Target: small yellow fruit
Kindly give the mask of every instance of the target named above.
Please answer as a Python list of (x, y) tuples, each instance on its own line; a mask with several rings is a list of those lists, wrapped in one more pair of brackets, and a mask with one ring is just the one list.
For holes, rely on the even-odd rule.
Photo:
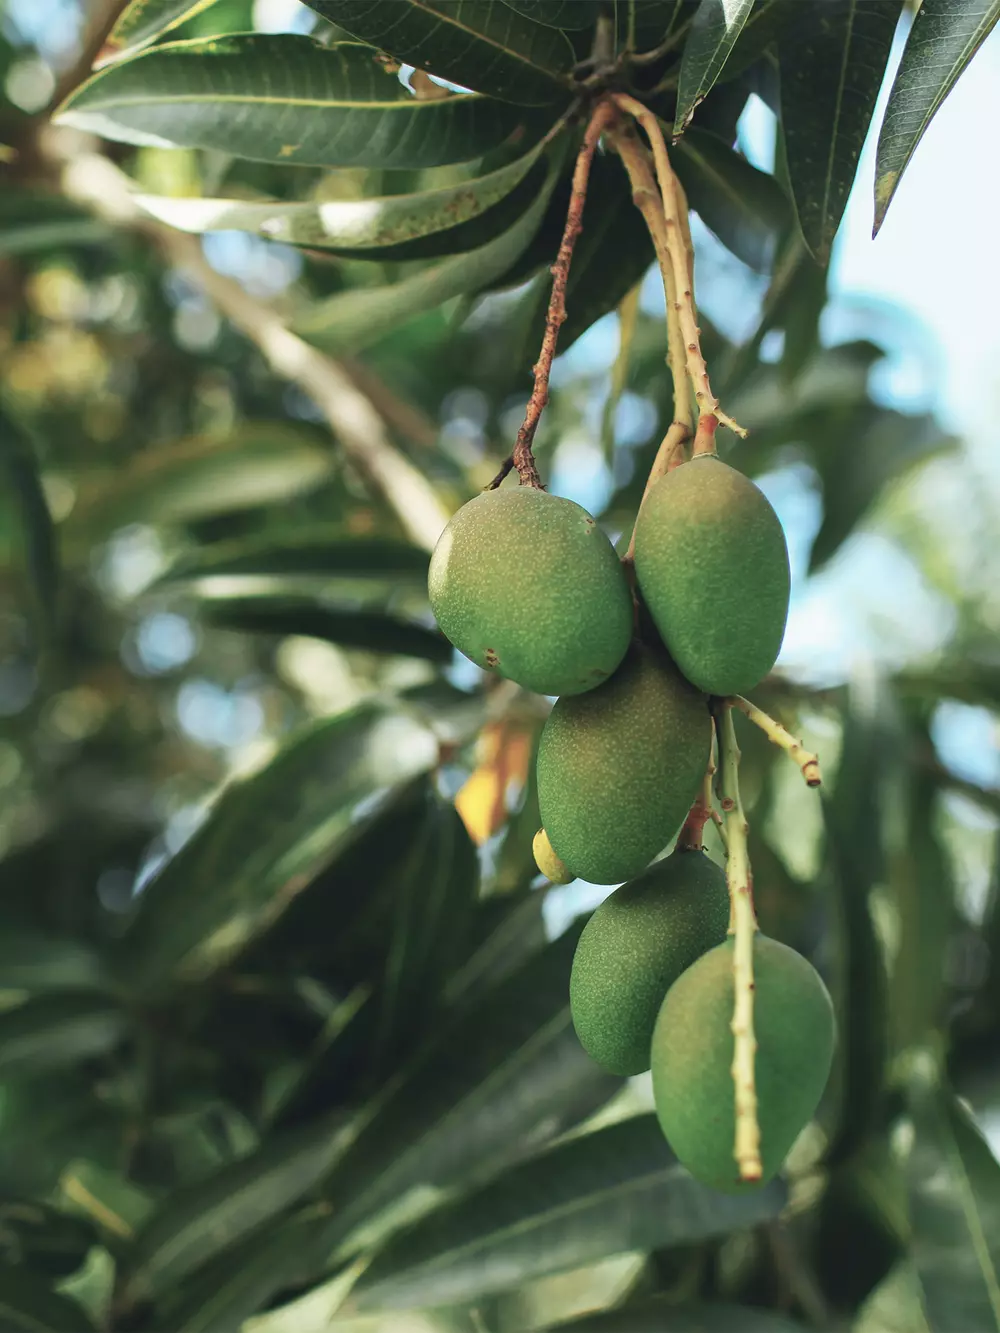
[(554, 851), (544, 829), (539, 829), (533, 840), (532, 849), (535, 862), (540, 872), (554, 884), (566, 884), (571, 882), (574, 877)]

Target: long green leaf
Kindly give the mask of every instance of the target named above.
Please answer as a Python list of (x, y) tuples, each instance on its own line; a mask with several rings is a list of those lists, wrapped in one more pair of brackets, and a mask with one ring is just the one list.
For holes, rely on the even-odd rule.
[(902, 0), (825, 0), (822, 5), (803, 5), (795, 9), (795, 20), (783, 29), (778, 40), (781, 90), (781, 117), (791, 189), (804, 238), (818, 262), (825, 264), (848, 199), (890, 51)]
[(663, 1138), (654, 1115), (645, 1115), (569, 1141), (504, 1173), (502, 1177), (393, 1238), (361, 1275), (351, 1300), (362, 1310), (453, 1304), (507, 1289), (535, 1277), (574, 1268), (610, 1255), (699, 1241), (776, 1216), (785, 1203), (785, 1190), (779, 1182), (736, 1196), (718, 1194), (695, 1182), (679, 1164)]
[(292, 740), (265, 769), (226, 788), (205, 823), (143, 890), (136, 913), (122, 941), (119, 964), (123, 978), (137, 990), (152, 990), (210, 975), (274, 923), (350, 835), (356, 806), (376, 790), (399, 783), (432, 765), (438, 749), (431, 733), (410, 717), (376, 704), (365, 704), (335, 718), (314, 725)]
[(163, 45), (100, 72), (72, 93), (56, 114), (58, 121), (113, 139), (141, 145), (203, 147), (255, 160), (287, 164), (421, 168), (470, 160), (483, 155), (516, 133), (522, 136), (546, 123), (537, 113), (474, 94), (424, 101), (415, 99), (366, 46), (349, 42), (326, 47), (309, 38), (291, 35), (239, 35)]
[(921, 1284), (925, 1312), (932, 1333), (951, 1333), (962, 1328), (984, 1333), (1000, 1328), (1000, 1165), (966, 1111), (944, 1090), (923, 1090), (911, 1099), (915, 1138), (908, 1164), (912, 1234), (910, 1252)]
[(516, 12), (544, 25), (565, 30), (582, 30), (594, 25), (600, 13), (600, 0), (502, 0), (505, 5)]
[(1000, 17), (1000, 0), (924, 0), (916, 14), (886, 108), (878, 142), (874, 191), (875, 209), (873, 235), (877, 235), (902, 176), (930, 122)]
[(157, 586), (184, 583), (200, 584), (212, 579), (243, 580), (249, 585), (270, 581), (285, 585), (295, 579), (388, 583), (418, 587), (426, 584), (429, 556), (425, 550), (401, 541), (381, 538), (332, 538), (325, 528), (307, 528), (292, 536), (263, 536), (208, 544), (178, 558), (157, 581)]
[(404, 320), (437, 306), (454, 297), (481, 290), (507, 270), (525, 250), (539, 227), (557, 178), (557, 167), (553, 164), (542, 188), (519, 220), (509, 230), (480, 248), (435, 263), (398, 283), (376, 288), (362, 288), (339, 294), (317, 304), (294, 324), (297, 333), (327, 350), (357, 350), (393, 331)]
[(565, 80), (575, 60), (573, 48), (562, 32), (534, 22), (495, 0), (395, 0), (388, 6), (381, 0), (307, 0), (311, 8), (352, 35), (432, 74), (508, 102), (532, 106), (568, 101), (572, 90)]
[(4, 489), (16, 511), (14, 522), (20, 530), (24, 565), (30, 584), (35, 616), (42, 632), (48, 634), (52, 630), (59, 579), (59, 563), (56, 533), (42, 484), (38, 460), (32, 442), (9, 414), (0, 409), (0, 475), (4, 482)]
[(89, 1160), (76, 1160), (69, 1164), (60, 1177), (59, 1192), (69, 1207), (90, 1219), (104, 1232), (120, 1240), (131, 1241), (139, 1227), (151, 1213), (154, 1203), (148, 1194), (118, 1172), (113, 1172)]
[(110, 241), (115, 233), (108, 223), (95, 218), (83, 207), (50, 192), (20, 187), (16, 190), (7, 190), (0, 197), (0, 255), (19, 255), (74, 245), (86, 245)]
[(496, 212), (505, 218), (504, 231), (516, 220), (509, 210), (495, 207), (505, 201), (524, 202), (518, 186), (531, 187), (532, 198), (540, 181), (528, 179), (542, 149), (540, 144), (533, 151), (486, 175), (443, 188), (414, 194), (388, 195), (379, 198), (302, 203), (271, 202), (137, 195), (135, 200), (146, 212), (182, 230), (197, 233), (222, 229), (252, 232), (281, 242), (366, 257), (420, 258), (433, 248), (437, 253), (453, 254), (493, 238), (483, 234), (471, 246), (465, 243), (469, 223)]
[(753, 8), (754, 0), (702, 0), (693, 18), (684, 47), (679, 74), (674, 129), (675, 142), (684, 132), (690, 123), (696, 108), (716, 82), (736, 41)]
[(100, 958), (93, 950), (81, 941), (37, 934), (6, 923), (0, 935), (0, 990), (25, 991), (31, 993), (70, 989), (104, 989), (109, 982)]
[(77, 1302), (54, 1291), (39, 1275), (20, 1267), (5, 1267), (0, 1273), (0, 1325), (6, 1333), (90, 1333), (94, 1326), (84, 1310)]
[(646, 1303), (591, 1315), (558, 1324), (536, 1333), (803, 1333), (804, 1326), (772, 1311), (724, 1303), (679, 1305), (670, 1300), (655, 1300)]
[(210, 7), (217, 0), (131, 0), (117, 19), (108, 37), (101, 64), (131, 56), (190, 18)]
[(53, 992), (29, 999), (14, 1009), (0, 1013), (0, 1080), (32, 1077), (106, 1053), (120, 1043), (127, 1026), (127, 1017), (120, 1006), (89, 991), (78, 992), (66, 990)]

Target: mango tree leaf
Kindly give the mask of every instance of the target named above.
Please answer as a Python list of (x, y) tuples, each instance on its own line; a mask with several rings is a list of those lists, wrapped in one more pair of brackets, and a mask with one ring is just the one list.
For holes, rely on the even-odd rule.
[(117, 19), (107, 39), (105, 50), (101, 54), (98, 66), (133, 55), (182, 23), (207, 9), (217, 0), (131, 0)]
[(57, 991), (31, 998), (15, 1008), (0, 1013), (0, 1080), (30, 1077), (107, 1053), (120, 1042), (128, 1025), (127, 1015), (119, 1005), (90, 991)]
[(156, 586), (186, 583), (199, 584), (215, 579), (226, 579), (231, 593), (233, 582), (260, 583), (279, 580), (284, 583), (297, 579), (361, 582), (369, 581), (418, 587), (426, 585), (429, 556), (423, 549), (398, 540), (378, 538), (331, 538), (326, 528), (306, 529), (292, 536), (266, 536), (212, 543), (195, 549), (177, 559), (157, 581)]
[(0, 1247), (3, 1251), (3, 1261), (23, 1264), (52, 1280), (66, 1277), (78, 1269), (98, 1239), (90, 1222), (79, 1217), (71, 1216), (47, 1203), (32, 1199), (8, 1198), (0, 1202)]
[[(542, 150), (540, 144), (528, 154), (486, 175), (436, 190), (358, 200), (337, 200), (303, 203), (271, 202), (137, 195), (134, 199), (147, 213), (181, 230), (197, 233), (222, 229), (246, 231), (289, 244), (353, 254), (360, 258), (417, 258), (434, 253), (453, 254), (486, 242), (517, 220), (510, 207), (521, 211), (528, 198), (534, 197), (541, 180), (532, 171)], [(479, 219), (478, 231), (472, 232), (469, 224)], [(494, 214), (503, 218), (502, 225), (495, 225)], [(496, 230), (483, 235), (485, 224)]]
[(315, 1185), (350, 1140), (343, 1132), (342, 1116), (273, 1138), (258, 1151), (225, 1166), (211, 1176), (174, 1193), (150, 1215), (138, 1233), (129, 1255), (124, 1287), (126, 1300), (139, 1301), (169, 1292), (173, 1284), (204, 1265), (269, 1220), (278, 1216)]
[(911, 1107), (915, 1136), (908, 1162), (912, 1232), (909, 1252), (921, 1284), (925, 1314), (932, 1333), (950, 1333), (956, 1329), (1000, 1330), (1000, 1165), (967, 1112), (946, 1089), (924, 1089), (912, 1095)]
[(516, 12), (544, 25), (565, 30), (581, 30), (594, 26), (600, 13), (600, 0), (502, 0), (505, 5)]
[(90, 1219), (103, 1231), (120, 1240), (131, 1241), (137, 1230), (153, 1210), (154, 1202), (148, 1193), (119, 1174), (89, 1160), (76, 1160), (69, 1164), (60, 1177), (59, 1192), (69, 1207)]
[(51, 193), (20, 188), (6, 191), (0, 199), (0, 256), (28, 254), (59, 247), (100, 243), (112, 240), (115, 233), (109, 224), (93, 217), (85, 208)]
[(781, 118), (791, 190), (805, 242), (818, 262), (825, 265), (849, 195), (885, 69), (901, 7), (901, 0), (827, 0), (821, 5), (796, 6), (793, 20), (781, 32), (778, 40), (781, 92)]
[(397, 328), (399, 323), (454, 297), (481, 290), (510, 267), (527, 247), (540, 224), (557, 177), (557, 168), (551, 165), (546, 181), (520, 219), (502, 235), (474, 250), (433, 263), (400, 282), (375, 288), (360, 288), (341, 293), (316, 304), (295, 322), (295, 331), (313, 343), (327, 350), (358, 350)]
[(722, 71), (728, 57), (753, 7), (754, 0), (701, 0), (690, 26), (684, 46), (678, 80), (676, 111), (674, 119), (674, 136), (675, 142), (686, 130), (698, 105), (712, 88)]
[(803, 1333), (803, 1326), (772, 1311), (724, 1303), (679, 1305), (671, 1300), (654, 1300), (640, 1304), (587, 1316), (558, 1324), (537, 1333)]
[(693, 128), (681, 140), (673, 154), (674, 167), (687, 195), (689, 204), (726, 247), (751, 267), (762, 272), (770, 268), (779, 235), (787, 224), (789, 213), (788, 201), (773, 177), (755, 167), (718, 137), (710, 132)]
[(37, 934), (6, 923), (0, 935), (0, 990), (23, 991), (30, 993), (69, 989), (76, 990), (107, 988), (109, 981), (101, 960), (94, 950), (81, 941)]
[(0, 1274), (0, 1325), (6, 1333), (90, 1333), (94, 1326), (84, 1310), (77, 1302), (52, 1290), (46, 1281), (38, 1275), (22, 1267), (4, 1267)]
[(285, 595), (213, 599), (205, 603), (202, 615), (207, 622), (218, 627), (270, 635), (310, 637), (365, 651), (414, 657), (444, 665), (452, 660), (452, 646), (440, 632), (411, 619), (380, 611), (367, 611), (329, 605), (315, 599)]
[(903, 174), (931, 120), (1000, 17), (1000, 0), (924, 0), (915, 16), (886, 109), (878, 141), (874, 192), (875, 212), (873, 235), (877, 234)]
[(42, 485), (38, 461), (32, 442), (12, 418), (0, 408), (0, 475), (4, 480), (4, 489), (15, 510), (15, 524), (19, 530), (25, 569), (30, 581), (36, 619), (43, 633), (50, 634), (53, 625), (59, 577), (59, 561), (55, 530)]
[(374, 50), (352, 42), (326, 47), (306, 36), (241, 34), (232, 36), (163, 45), (101, 71), (72, 93), (56, 114), (58, 121), (108, 138), (141, 145), (201, 147), (255, 160), (287, 164), (421, 168), (472, 160), (517, 134), (523, 136), (545, 124), (538, 113), (473, 94), (419, 101), (377, 61)]
[(395, 0), (390, 7), (378, 0), (307, 0), (312, 9), (352, 35), (438, 77), (512, 103), (535, 106), (568, 101), (572, 90), (565, 80), (575, 60), (574, 50), (563, 33), (535, 22), (499, 3), (483, 3), (479, 0)]
[(409, 717), (374, 703), (367, 703), (302, 731), (261, 771), (226, 788), (203, 825), (142, 891), (136, 912), (122, 940), (119, 961), (121, 974), (134, 989), (151, 991), (209, 975), (272, 925), (350, 836), (357, 805), (382, 788), (389, 787), (427, 769), (437, 759), (437, 745), (429, 731)]
[[(756, 0), (747, 18), (718, 78), (718, 83), (727, 83), (738, 78), (758, 62), (775, 39), (789, 17), (787, 0)], [(760, 85), (761, 79), (754, 79), (755, 91), (770, 104)], [(772, 99), (775, 104), (772, 109), (777, 110), (777, 97)], [(758, 72), (764, 73), (759, 65)]]
[(351, 1303), (361, 1310), (446, 1305), (498, 1292), (539, 1276), (582, 1266), (610, 1255), (696, 1242), (777, 1216), (787, 1195), (780, 1181), (741, 1195), (721, 1195), (693, 1181), (669, 1150), (654, 1115), (643, 1115), (573, 1139), (509, 1170), (498, 1179), (396, 1235), (363, 1272), (352, 1293)]

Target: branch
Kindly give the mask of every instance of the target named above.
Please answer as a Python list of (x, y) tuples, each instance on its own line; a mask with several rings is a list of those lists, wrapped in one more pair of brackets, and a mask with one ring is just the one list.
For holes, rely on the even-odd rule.
[(238, 282), (216, 271), (205, 259), (199, 240), (143, 215), (131, 196), (128, 178), (107, 159), (97, 154), (66, 155), (62, 172), (64, 192), (110, 222), (130, 228), (153, 239), (171, 263), (184, 272), (218, 308), (220, 312), (260, 350), (273, 372), (302, 389), (316, 404), (347, 455), (392, 508), (410, 538), (425, 549), (432, 549), (450, 517), (430, 483), (389, 441), (381, 416), (338, 364), (290, 331), (276, 312), (248, 294)]
[(762, 1175), (755, 1075), (756, 1038), (754, 1031), (753, 1000), (754, 996), (753, 941), (758, 928), (752, 900), (752, 875), (747, 844), (748, 826), (740, 798), (738, 778), (739, 753), (730, 708), (720, 705), (715, 713), (718, 738), (720, 775), (719, 792), (727, 835), (726, 873), (730, 899), (730, 934), (735, 936), (733, 960), (735, 998), (731, 1028), (734, 1039), (734, 1051), (731, 1069), (735, 1101), (735, 1130), (734, 1153), (741, 1181), (758, 1181)]
[(705, 825), (717, 817), (712, 800), (712, 780), (717, 768), (710, 756), (700, 791), (683, 825), (677, 841), (677, 849), (696, 851), (704, 851), (703, 836)]
[(811, 787), (820, 786), (822, 781), (818, 756), (805, 750), (801, 743), (778, 722), (743, 696), (735, 695), (721, 700), (721, 706), (728, 708), (737, 708), (765, 733), (769, 740), (782, 749), (800, 768), (807, 785)]
[(553, 283), (540, 355), (533, 369), (534, 385), (523, 422), (518, 431), (512, 453), (487, 489), (495, 489), (513, 467), (517, 469), (521, 484), (542, 488), (532, 451), (533, 441), (541, 415), (548, 401), (550, 371), (555, 354), (560, 329), (566, 318), (565, 293), (575, 244), (582, 231), (582, 216), (586, 200), (591, 164), (600, 137), (615, 115), (614, 106), (603, 100), (596, 107), (590, 119), (575, 163), (570, 200), (563, 234), (556, 261), (552, 267)]
[(90, 76), (94, 64), (106, 46), (107, 40), (120, 15), (127, 6), (130, 0), (96, 0), (87, 17), (78, 55), (74, 62), (58, 79), (49, 104), (50, 109), (58, 107), (75, 88)]

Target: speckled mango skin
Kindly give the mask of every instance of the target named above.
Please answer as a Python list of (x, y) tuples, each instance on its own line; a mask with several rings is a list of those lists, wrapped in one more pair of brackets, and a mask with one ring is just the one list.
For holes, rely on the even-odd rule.
[(579, 1040), (592, 1059), (613, 1074), (629, 1076), (648, 1071), (654, 1025), (666, 991), (697, 958), (725, 940), (729, 917), (729, 901), (724, 872), (700, 851), (677, 850), (613, 892), (596, 910), (581, 934), (575, 953), (570, 982), (571, 1013)]
[[(735, 1129), (734, 1088), (730, 1071), (733, 1057), (732, 1019), (734, 995), (733, 944), (731, 940), (705, 954), (679, 977), (667, 993), (655, 1025), (652, 1044), (652, 1077), (657, 1116), (666, 1138), (683, 1165), (701, 1182), (724, 1192), (735, 1193), (755, 1186), (740, 1182), (733, 1154)], [(835, 1013), (824, 983), (807, 959), (779, 942), (758, 934), (754, 942), (754, 1024), (758, 1044), (755, 1067), (764, 1184), (778, 1172), (795, 1140), (814, 1113), (828, 1080), (835, 1043)]]
[(638, 585), (660, 635), (683, 674), (701, 690), (714, 695), (747, 694), (771, 671), (781, 647), (788, 612), (790, 581), (787, 547), (779, 518), (762, 492), (751, 480), (711, 455), (688, 462), (657, 481), (643, 504), (636, 526), (635, 568)]
[(481, 668), (492, 670), (528, 689), (545, 695), (576, 695), (600, 685), (612, 675), (627, 650), (633, 626), (633, 604), (626, 577), (610, 541), (588, 512), (573, 502), (530, 487), (518, 486), (484, 493), (471, 500), (451, 519), (431, 558), (428, 587), (431, 605), (440, 627), (452, 644)]
[(598, 689), (576, 698), (559, 698), (542, 729), (537, 756), (537, 786), (541, 819), (554, 851), (573, 875), (598, 884), (622, 883), (646, 867), (678, 831), (696, 795), (707, 764), (711, 740), (711, 723), (705, 698), (683, 679), (666, 656), (635, 643), (616, 674)]

